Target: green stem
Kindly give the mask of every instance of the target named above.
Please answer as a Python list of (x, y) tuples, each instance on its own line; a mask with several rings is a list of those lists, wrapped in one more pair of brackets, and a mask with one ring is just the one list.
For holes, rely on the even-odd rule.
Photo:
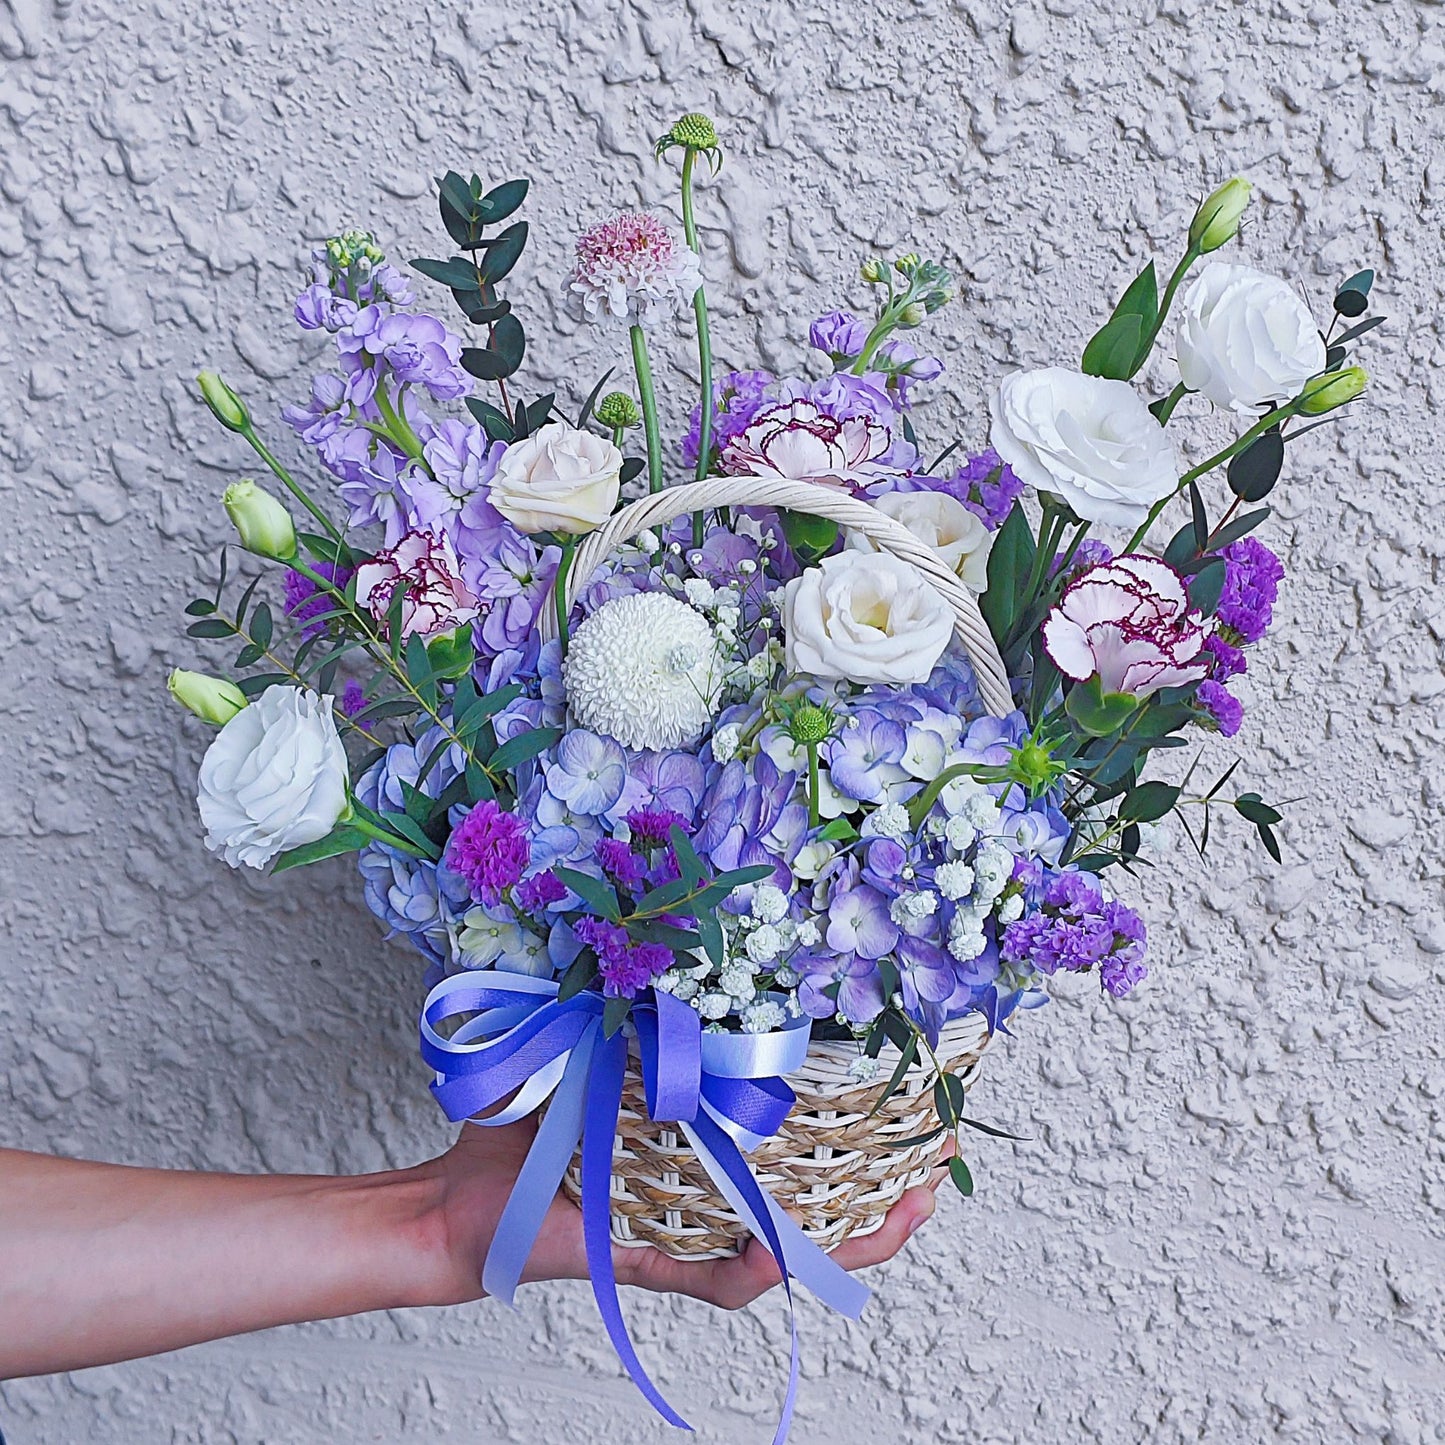
[(252, 426), (248, 424), (239, 433), (251, 446), (276, 476), (334, 540), (342, 541), (342, 533), (265, 445)]
[(1041, 499), (1043, 510), (1038, 544), (1024, 591), (1025, 600), (1030, 602), (1034, 598), (1052, 560), (1056, 553), (1065, 523), (1063, 518), (1049, 494), (1043, 492)]
[(1126, 554), (1135, 552), (1167, 504), (1187, 488), (1191, 483), (1244, 450), (1266, 432), (1278, 426), (1298, 412), (1298, 398), (1284, 406), (1267, 413), (1231, 444), (1188, 471), (1181, 477), (1174, 490), (1154, 504), (1143, 523), (1130, 540), (1125, 550)]
[(1148, 357), (1161, 330), (1179, 287), (1189, 269), (1203, 253), (1191, 245), (1186, 251), (1167, 284), (1145, 346), (1141, 347), (1138, 364), (1135, 368), (1136, 373)]
[(415, 461), (424, 462), (422, 444), (411, 427), (391, 400), (384, 381), (378, 381), (374, 399), (385, 421), (392, 440)]
[[(700, 428), (695, 479), (701, 482), (707, 473), (712, 451), (714, 398), (713, 393), (713, 370), (709, 320), (704, 287), (700, 284), (693, 297), (693, 307), (696, 321), (700, 376)], [(697, 154), (689, 148), (684, 153), (681, 176), (682, 211), (684, 235), (689, 247), (700, 257), (700, 244), (694, 216), (693, 191), (693, 169)], [(700, 510), (693, 515), (693, 545), (698, 548), (703, 544), (705, 520)]]
[(569, 641), (567, 591), (567, 585), (578, 544), (576, 538), (568, 537), (563, 539), (561, 546), (561, 555), (554, 584), (553, 597), (558, 636), (562, 653), (565, 657)]
[(656, 493), (663, 489), (663, 469), (661, 439), (654, 387), (644, 329), (635, 323), (631, 328), (631, 345), (647, 444), (649, 485), (649, 492)]
[(415, 857), (426, 858), (430, 856), (410, 841), (385, 829), (373, 825), (359, 814), (353, 811), (350, 817), (344, 820), (345, 824), (375, 840), (401, 850)]
[(808, 795), (809, 828), (817, 828), (820, 823), (819, 794), (820, 788), (818, 744), (810, 742), (805, 745), (808, 759), (808, 774), (809, 778)]
[(859, 357), (852, 368), (852, 374), (861, 376), (865, 374), (879, 345), (885, 340), (895, 327), (894, 308), (890, 301), (869, 333)]
[(1189, 393), (1189, 388), (1181, 381), (1167, 396), (1161, 406), (1157, 415), (1157, 419), (1161, 427), (1166, 426), (1179, 402)]

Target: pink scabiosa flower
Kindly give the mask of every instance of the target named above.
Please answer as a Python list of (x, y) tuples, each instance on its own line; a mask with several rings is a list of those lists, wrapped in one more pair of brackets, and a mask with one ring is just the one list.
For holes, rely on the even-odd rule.
[(382, 550), (356, 570), (356, 603), (384, 628), (397, 586), (404, 582), (406, 590), (401, 612), (402, 637), (415, 634), (425, 638), (452, 630), (475, 619), (485, 609), (461, 578), (459, 561), (449, 539), (424, 532), (408, 532), (393, 547)]
[(1182, 577), (1168, 564), (1146, 555), (1127, 555), (1087, 571), (1070, 584), (1044, 622), (1043, 637), (1048, 654), (1066, 676), (1080, 682), (1098, 676), (1102, 691), (1144, 698), (1161, 689), (1197, 681), (1208, 673), (1212, 659), (1205, 647), (1213, 626), (1191, 607)]
[(874, 465), (892, 446), (892, 437), (887, 427), (861, 413), (841, 420), (827, 414), (811, 401), (799, 399), (765, 407), (756, 414), (750, 424), (724, 447), (721, 466), (727, 474), (813, 482), (858, 495), (883, 469)]
[(608, 316), (644, 324), (659, 314), (672, 315), (690, 304), (702, 281), (699, 256), (684, 241), (682, 233), (647, 212), (623, 212), (586, 230), (577, 240), (574, 266), (564, 285), (564, 298), (576, 317), (594, 322)]

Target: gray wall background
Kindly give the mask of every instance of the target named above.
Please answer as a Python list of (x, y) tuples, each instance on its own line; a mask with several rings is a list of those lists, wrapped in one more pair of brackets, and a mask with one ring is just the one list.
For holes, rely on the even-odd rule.
[[(798, 367), (815, 312), (862, 295), (859, 254), (912, 245), (955, 265), (961, 294), (929, 332), (950, 362), (918, 419), (929, 439), (985, 439), (985, 388), (1009, 366), (1070, 360), (1145, 254), (1175, 255), (1195, 198), (1233, 171), (1253, 178), (1260, 197), (1238, 257), (1298, 280), (1324, 316), (1334, 281), (1372, 263), (1389, 325), (1367, 357), (1378, 378), (1365, 404), (1294, 449), (1268, 538), (1291, 566), (1277, 627), (1246, 679), (1245, 778), (1291, 807), (1282, 870), (1225, 827), (1206, 868), (1168, 836), (1143, 896), (1153, 935), (1154, 979), (1120, 1007), (1070, 989), (992, 1058), (976, 1107), (1033, 1142), (979, 1144), (974, 1201), (946, 1198), (933, 1225), (875, 1280), (877, 1300), (856, 1327), (804, 1305), (805, 1368), (797, 1443), (1445, 1440), (1445, 1066), (1442, 1062), (1441, 637), (1439, 483), (1445, 10), (1412, 0), (1050, 1), (830, 0), (809, 7), (721, 0), (371, 6), (184, 0), (8, 0), (0, 9), (0, 334), (0, 684), (6, 731), (0, 766), (0, 1138), (12, 1145), (186, 1168), (356, 1171), (414, 1162), (447, 1141), (413, 1049), (419, 974), (408, 952), (383, 945), (342, 864), (267, 883), (231, 873), (203, 852), (191, 797), (205, 730), (182, 719), (162, 691), (169, 665), (205, 663), (177, 616), (227, 533), (218, 493), (251, 463), (194, 400), (189, 378), (213, 363), (265, 414), (303, 395), (312, 359), (287, 315), (301, 263), (313, 242), (346, 223), (372, 224), (401, 259), (438, 247), (429, 177), (449, 165), (534, 177), (534, 243), (510, 293), (530, 318), (529, 386), (575, 394), (624, 353), (621, 335), (579, 331), (559, 314), (556, 289), (577, 227), (625, 203), (669, 201), (675, 171), (651, 161), (649, 139), (684, 108), (717, 116), (730, 157), (700, 201), (723, 362)], [(584, 1285), (528, 1289), (519, 1310), (405, 1311), (228, 1341), (147, 1362), (0, 1386), (0, 1422), (14, 1445), (456, 1440), (585, 1442), (666, 1439), (614, 1362)], [(728, 1317), (682, 1302), (637, 1298), (629, 1308), (643, 1357), (710, 1443), (767, 1440), (786, 1363), (781, 1301)], [(691, 340), (681, 333), (660, 381), (680, 404)]]

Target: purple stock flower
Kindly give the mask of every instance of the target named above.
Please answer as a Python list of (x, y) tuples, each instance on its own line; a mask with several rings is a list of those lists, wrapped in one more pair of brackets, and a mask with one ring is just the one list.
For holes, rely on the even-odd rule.
[(1216, 613), (1219, 623), (1234, 635), (1229, 640), (1247, 644), (1258, 641), (1272, 622), (1272, 608), (1278, 596), (1278, 586), (1284, 575), (1284, 567), (1277, 555), (1254, 537), (1244, 537), (1228, 545), (1220, 554), (1225, 562), (1225, 581)]
[(485, 800), (471, 809), (456, 827), (449, 839), (444, 859), (445, 866), (466, 881), (473, 896), (486, 903), (495, 904), (505, 892), (520, 880), (530, 861), (527, 822), (516, 814), (504, 811), (493, 800)]
[[(284, 611), (301, 629), (303, 638), (314, 636), (325, 630), (325, 623), (312, 623), (311, 619), (331, 609), (333, 600), (320, 590), (311, 579), (294, 570), (288, 569), (284, 581)], [(340, 588), (344, 588), (352, 573), (352, 569), (340, 564), (317, 562), (313, 570)]]
[(1066, 581), (1071, 581), (1076, 577), (1096, 566), (1106, 565), (1114, 560), (1114, 554), (1106, 544), (1097, 539), (1085, 538), (1075, 551), (1066, 568), (1063, 564), (1063, 554), (1056, 555), (1049, 574), (1056, 577), (1062, 573)]
[(408, 478), (406, 485), (418, 525), (426, 529), (450, 531), (459, 555), (466, 561), (471, 550), (466, 544), (471, 533), (492, 531), (505, 525), (488, 498), (488, 486), (507, 443), (489, 442), (482, 427), (450, 418), (435, 425), (422, 450), (431, 475), (418, 468)]
[(1201, 723), (1225, 737), (1232, 737), (1237, 733), (1242, 722), (1243, 710), (1242, 704), (1219, 682), (1211, 678), (1200, 682), (1195, 694), (1195, 703), (1202, 711)]
[(560, 549), (551, 545), (539, 552), (534, 543), (504, 523), (490, 531), (471, 533), (462, 528), (458, 550), (468, 587), (490, 607), (480, 629), (480, 641), (486, 651), (498, 653), (523, 646), (533, 633), (560, 560)]
[(344, 686), (340, 704), (342, 712), (349, 718), (353, 718), (367, 705), (369, 700), (362, 684), (353, 678), (347, 680)]
[[(769, 373), (760, 370), (725, 373), (714, 385), (713, 448), (718, 453), (750, 424), (759, 409), (768, 403), (767, 388), (774, 380)], [(698, 405), (691, 412), (688, 430), (682, 443), (683, 462), (690, 467), (696, 466), (700, 441), (701, 411)]]
[(815, 319), (811, 324), (809, 333), (810, 345), (830, 358), (835, 365), (854, 360), (861, 354), (870, 330), (869, 324), (847, 311), (835, 311)]
[(356, 303), (348, 298), (338, 296), (325, 284), (317, 282), (306, 288), (297, 299), (294, 310), (295, 319), (302, 328), (308, 330), (324, 329), (333, 333), (341, 331), (355, 321), (358, 311)]
[(945, 483), (943, 489), (955, 496), (981, 519), (991, 531), (1000, 528), (1025, 486), (995, 451), (988, 449), (968, 459)]
[(347, 396), (358, 405), (371, 401), (382, 375), (374, 361), (382, 361), (401, 385), (419, 385), (438, 400), (456, 399), (470, 392), (470, 379), (460, 365), (461, 342), (438, 318), (422, 313), (387, 312), (375, 304), (362, 308), (352, 325), (337, 336), (342, 371), (347, 375)]

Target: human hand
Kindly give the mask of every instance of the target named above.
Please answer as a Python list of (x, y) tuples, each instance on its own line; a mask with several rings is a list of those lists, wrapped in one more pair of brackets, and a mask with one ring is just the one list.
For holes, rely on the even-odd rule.
[[(422, 1290), (432, 1304), (457, 1303), (482, 1297), (482, 1266), (500, 1215), (535, 1134), (536, 1122), (530, 1119), (492, 1129), (466, 1124), (452, 1149), (414, 1171), (433, 1185), (435, 1200), (428, 1223), (427, 1279)], [(696, 1261), (675, 1259), (652, 1247), (612, 1247), (617, 1282), (663, 1293), (685, 1294), (728, 1310), (741, 1308), (781, 1281), (768, 1247), (754, 1237), (736, 1257)], [(845, 1269), (854, 1270), (890, 1260), (935, 1210), (935, 1190), (947, 1170), (940, 1168), (928, 1184), (906, 1191), (874, 1234), (844, 1241), (831, 1255)], [(589, 1277), (579, 1210), (560, 1194), (552, 1201), (523, 1276), (523, 1281)]]

